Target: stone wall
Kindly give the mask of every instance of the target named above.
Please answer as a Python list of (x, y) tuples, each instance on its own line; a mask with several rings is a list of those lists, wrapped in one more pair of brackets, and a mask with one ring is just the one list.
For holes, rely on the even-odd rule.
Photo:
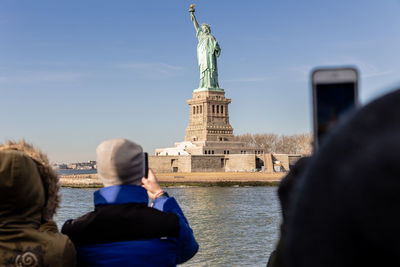
[(191, 156), (149, 156), (149, 166), (154, 172), (159, 173), (180, 172), (191, 172)]
[(227, 172), (242, 171), (253, 171), (256, 167), (256, 158), (254, 154), (233, 154), (231, 155), (227, 155), (226, 158), (226, 166), (225, 171)]
[(224, 165), (224, 161), (223, 163), (225, 157), (222, 155), (193, 155), (195, 156), (191, 156), (192, 173), (193, 172), (224, 172), (225, 170)]
[(266, 153), (257, 155), (253, 154), (240, 154), (218, 155), (201, 155), (179, 156), (149, 156), (149, 167), (153, 169), (154, 172), (159, 173), (184, 172), (249, 172), (253, 171), (263, 163), (264, 168), (264, 172), (273, 173), (273, 161), (279, 161), (282, 167), (282, 171), (289, 171), (291, 163), (293, 165), (294, 160), (299, 158), (301, 155), (273, 154)]
[(191, 162), (192, 160), (192, 156), (183, 156), (179, 157), (179, 165), (178, 163), (179, 172), (192, 172), (192, 166)]
[(252, 171), (256, 168), (256, 158), (254, 154), (237, 154), (235, 155), (203, 155), (181, 156), (149, 156), (149, 166), (154, 172), (158, 173), (181, 172), (209, 172)]

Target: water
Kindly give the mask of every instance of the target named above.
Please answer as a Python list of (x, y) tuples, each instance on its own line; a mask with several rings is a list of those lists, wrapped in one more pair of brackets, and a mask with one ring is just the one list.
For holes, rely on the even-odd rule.
[[(189, 261), (181, 266), (265, 266), (278, 237), (280, 218), (280, 210), (275, 187), (180, 187), (167, 189), (170, 195), (176, 198), (189, 221), (200, 247), (199, 252)], [(55, 219), (59, 227), (67, 219), (79, 216), (93, 209), (93, 193), (96, 189), (81, 189), (61, 188), (62, 200), (61, 206)]]

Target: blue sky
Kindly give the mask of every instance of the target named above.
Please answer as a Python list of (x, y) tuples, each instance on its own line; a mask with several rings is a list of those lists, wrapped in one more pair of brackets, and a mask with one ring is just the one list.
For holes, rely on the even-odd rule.
[[(172, 146), (174, 142), (183, 141), (190, 111), (185, 101), (191, 98), (193, 89), (197, 88), (199, 79), (196, 55), (197, 38), (187, 9), (193, 1), (72, 0), (66, 1), (0, 0), (0, 141), (24, 138), (46, 151), (53, 162), (70, 162), (94, 159), (96, 145), (107, 138), (125, 137), (142, 144), (145, 150), (153, 154), (155, 148)], [(294, 1), (253, 1), (202, 0), (195, 2), (197, 21), (208, 23), (223, 50), (219, 59), (219, 83), (232, 101), (230, 108), (231, 123), (235, 134), (268, 132), (280, 134), (311, 132), (311, 111), (309, 81), (309, 71), (316, 66), (356, 65), (361, 72), (360, 91), (361, 102), (365, 103), (393, 89), (400, 82), (400, 0), (371, 1), (367, 0), (329, 1), (314, 0)]]

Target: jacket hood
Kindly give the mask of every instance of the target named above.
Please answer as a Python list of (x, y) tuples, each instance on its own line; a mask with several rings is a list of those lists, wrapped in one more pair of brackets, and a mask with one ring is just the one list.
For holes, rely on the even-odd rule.
[(18, 143), (10, 141), (6, 144), (0, 144), (0, 217), (3, 218), (15, 217), (30, 218), (34, 220), (45, 221), (51, 220), (57, 209), (60, 201), (59, 190), (58, 177), (51, 167), (46, 155), (39, 150), (24, 141)]

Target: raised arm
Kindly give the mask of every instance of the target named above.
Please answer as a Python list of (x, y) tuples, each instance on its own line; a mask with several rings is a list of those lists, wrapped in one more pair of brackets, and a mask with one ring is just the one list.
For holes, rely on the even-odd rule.
[(189, 224), (177, 202), (173, 197), (170, 197), (164, 192), (159, 184), (157, 179), (151, 169), (149, 169), (148, 178), (142, 178), (142, 186), (147, 190), (149, 197), (153, 199), (153, 208), (157, 209), (164, 212), (177, 214), (180, 228), (179, 235), (176, 239), (177, 248), (176, 259), (177, 264), (183, 263), (193, 257), (197, 252), (199, 247), (196, 241), (192, 230), (189, 225)]
[(200, 28), (198, 23), (194, 14), (194, 12), (190, 12), (190, 16), (192, 21), (193, 21), (194, 26), (196, 30), (196, 33), (200, 31)]

